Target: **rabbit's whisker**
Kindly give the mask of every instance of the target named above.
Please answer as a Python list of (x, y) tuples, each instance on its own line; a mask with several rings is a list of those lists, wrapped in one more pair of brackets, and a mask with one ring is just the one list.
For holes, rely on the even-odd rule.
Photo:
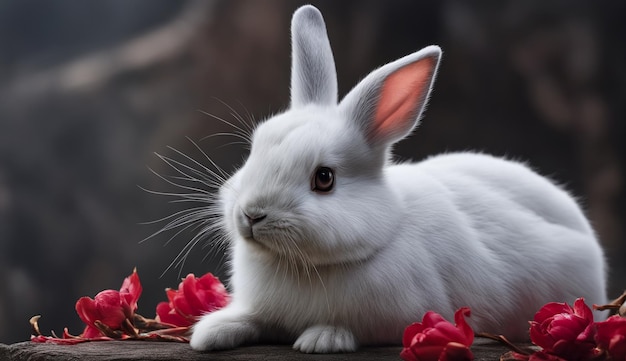
[[(216, 97), (213, 98), (222, 104), (230, 110), (230, 113), (245, 129), (247, 131), (246, 134), (251, 134), (254, 130), (254, 123), (255, 125), (254, 119), (248, 111), (243, 104), (239, 103), (245, 110), (248, 117), (249, 122), (244, 118), (231, 106), (222, 100)], [(251, 137), (247, 139), (250, 141)]]
[(252, 138), (251, 130), (245, 129), (230, 122), (216, 115), (201, 110), (197, 110), (201, 113), (211, 117), (221, 122), (230, 126), (241, 133), (239, 134), (241, 135), (250, 141)]

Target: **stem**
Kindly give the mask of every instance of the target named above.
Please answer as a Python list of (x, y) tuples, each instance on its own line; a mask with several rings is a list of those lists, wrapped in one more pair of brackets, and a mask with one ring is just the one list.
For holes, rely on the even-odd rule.
[(619, 310), (626, 302), (626, 291), (624, 291), (624, 293), (620, 296), (608, 304), (604, 305), (593, 305), (593, 309), (602, 311), (603, 310)]
[(626, 290), (622, 295), (605, 305), (593, 305), (593, 309), (601, 311), (606, 310), (613, 310), (618, 308), (626, 302)]
[(154, 319), (149, 319), (136, 313), (135, 313), (133, 317), (134, 323), (138, 329), (144, 332), (148, 332), (156, 330), (166, 329), (177, 328), (178, 326), (172, 324), (166, 323), (161, 322)]
[(507, 338), (502, 335), (498, 335), (487, 333), (481, 332), (483, 333), (476, 333), (475, 336), (479, 337), (486, 338), (497, 341), (503, 344), (513, 351), (520, 354), (528, 356), (533, 352), (526, 350), (522, 349), (510, 342)]
[(593, 305), (593, 309), (596, 310), (602, 311), (607, 310), (618, 310), (620, 307), (620, 305), (607, 304), (605, 305)]
[(172, 336), (184, 336), (189, 334), (190, 332), (190, 327), (174, 327), (176, 328), (172, 328), (157, 330), (149, 332), (151, 334), (157, 334), (161, 336), (167, 335)]
[(94, 325), (101, 333), (107, 337), (109, 337), (115, 339), (120, 339), (124, 336), (122, 331), (113, 330), (107, 325), (98, 320), (94, 321)]
[(132, 337), (137, 337), (138, 335), (137, 329), (134, 326), (131, 321), (127, 318), (126, 318), (122, 324), (123, 325), (121, 325), (124, 332)]

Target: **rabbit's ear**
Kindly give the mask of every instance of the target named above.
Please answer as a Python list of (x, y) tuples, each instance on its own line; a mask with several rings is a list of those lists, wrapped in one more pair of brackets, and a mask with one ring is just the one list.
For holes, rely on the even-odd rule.
[(372, 146), (387, 145), (393, 143), (408, 135), (418, 122), (427, 102), (435, 77), (442, 51), (436, 46), (429, 46), (419, 51), (388, 64), (372, 72), (347, 94), (340, 104), (340, 108), (344, 115), (353, 121), (364, 131), (366, 139)]
[(299, 8), (293, 15), (291, 28), (292, 36), (292, 62), (291, 85), (291, 106), (295, 108), (312, 103), (323, 105), (337, 105), (337, 82), (335, 65), (323, 18), (319, 10), (309, 4)]

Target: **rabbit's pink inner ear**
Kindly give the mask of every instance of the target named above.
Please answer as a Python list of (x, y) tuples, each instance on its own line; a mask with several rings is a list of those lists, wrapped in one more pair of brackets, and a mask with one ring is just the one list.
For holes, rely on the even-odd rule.
[(374, 137), (388, 138), (403, 135), (412, 129), (416, 121), (430, 86), (433, 73), (436, 63), (436, 59), (427, 57), (403, 67), (388, 76), (384, 82), (380, 94), (374, 120), (373, 133)]

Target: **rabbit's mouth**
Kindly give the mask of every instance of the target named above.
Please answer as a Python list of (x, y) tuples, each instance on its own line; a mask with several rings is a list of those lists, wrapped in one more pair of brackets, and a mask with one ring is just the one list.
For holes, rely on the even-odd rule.
[(239, 235), (247, 242), (255, 247), (257, 247), (263, 251), (268, 252), (273, 254), (280, 253), (280, 247), (278, 247), (272, 235), (276, 234), (271, 218), (265, 214), (261, 215), (257, 213), (252, 215), (241, 210), (236, 216), (236, 225)]
[(264, 253), (275, 255), (277, 252), (263, 242), (258, 239), (256, 239), (252, 236), (248, 236), (250, 237), (242, 237), (247, 243), (248, 244)]
[(253, 223), (244, 215), (237, 217), (237, 229), (239, 234), (244, 241), (256, 249), (268, 254), (275, 258), (296, 258), (303, 262), (309, 258), (314, 251), (305, 245), (308, 242), (302, 242), (304, 236), (300, 232), (298, 227), (283, 219), (277, 219), (271, 215)]
[(239, 233), (245, 241), (253, 246), (258, 248), (265, 252), (268, 252), (276, 256), (284, 256), (291, 253), (290, 249), (296, 241), (292, 238), (275, 229), (269, 230), (268, 227), (251, 227), (253, 228)]
[(295, 264), (304, 264), (320, 266), (327, 266), (341, 264), (349, 264), (355, 262), (365, 262), (381, 248), (364, 242), (345, 242), (343, 234), (339, 234), (331, 228), (323, 230), (323, 226), (314, 231), (293, 212), (289, 213), (266, 209), (262, 212), (257, 208), (249, 208), (246, 212), (241, 209), (234, 214), (236, 231), (245, 243), (254, 249), (274, 259), (282, 260), (289, 259)]

